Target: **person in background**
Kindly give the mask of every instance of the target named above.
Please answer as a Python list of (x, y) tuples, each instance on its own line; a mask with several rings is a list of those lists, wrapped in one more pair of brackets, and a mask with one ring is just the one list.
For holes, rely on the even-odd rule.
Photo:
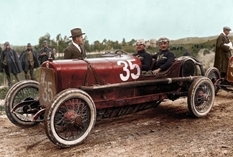
[(75, 28), (71, 30), (71, 34), (70, 38), (72, 38), (72, 42), (64, 51), (64, 59), (78, 59), (82, 60), (86, 58), (86, 52), (83, 45), (83, 35), (86, 33), (82, 33), (82, 32), (81, 28)]
[(146, 52), (145, 47), (146, 49), (146, 45), (144, 40), (142, 39), (140, 39), (136, 41), (136, 47), (137, 53), (133, 54), (133, 55), (138, 57), (139, 58), (140, 58), (142, 66), (141, 69), (143, 71), (147, 71), (151, 70), (152, 58), (150, 54)]
[(34, 73), (34, 68), (38, 68), (39, 67), (39, 63), (38, 59), (37, 54), (32, 48), (32, 46), (29, 42), (27, 45), (27, 49), (25, 50), (21, 53), (19, 58), (21, 62), (22, 68), (25, 74), (25, 79), (28, 79), (35, 80)]
[(22, 71), (22, 69), (18, 55), (16, 51), (10, 47), (10, 43), (9, 42), (5, 42), (4, 45), (4, 49), (1, 53), (1, 55), (0, 62), (1, 60), (0, 67), (0, 72), (5, 72), (7, 79), (9, 88), (12, 85), (10, 73), (12, 73), (14, 75), (17, 82), (19, 81), (18, 75), (16, 75)]
[(48, 43), (45, 39), (45, 41), (43, 41), (43, 48), (39, 51), (39, 55), (38, 59), (39, 59), (41, 65), (44, 61), (46, 61), (50, 58), (55, 59), (53, 52), (53, 50), (52, 49), (48, 47)]
[(228, 36), (231, 30), (231, 28), (226, 26), (227, 27), (223, 27), (223, 31), (218, 37), (216, 41), (216, 49), (214, 61), (214, 67), (216, 67), (219, 71), (222, 77), (224, 78), (226, 75), (228, 65), (228, 61), (231, 55), (232, 45), (232, 44)]
[(175, 59), (175, 56), (173, 52), (172, 52), (168, 49), (169, 47), (169, 39), (165, 37), (158, 39), (158, 43), (160, 51), (151, 57), (154, 59), (155, 59), (155, 63), (152, 69), (153, 71), (151, 72), (155, 75), (160, 72), (163, 71), (167, 70), (167, 69), (171, 66)]

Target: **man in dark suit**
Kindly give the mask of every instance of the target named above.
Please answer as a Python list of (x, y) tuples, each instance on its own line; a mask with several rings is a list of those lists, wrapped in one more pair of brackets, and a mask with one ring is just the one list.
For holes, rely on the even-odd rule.
[(12, 73), (15, 77), (17, 82), (18, 81), (19, 81), (17, 74), (21, 72), (22, 70), (21, 64), (16, 51), (10, 47), (10, 43), (9, 42), (5, 42), (4, 44), (4, 48), (6, 48), (2, 51), (0, 61), (0, 72), (5, 72), (8, 82), (8, 84), (9, 88), (12, 84), (11, 85), (11, 80), (10, 73)]
[(34, 68), (38, 68), (39, 67), (39, 63), (38, 59), (37, 54), (32, 48), (32, 46), (29, 42), (27, 45), (27, 49), (25, 50), (21, 53), (19, 58), (21, 62), (23, 71), (24, 71), (25, 75), (25, 79), (30, 79), (35, 80), (34, 73)]
[(227, 27), (223, 27), (223, 31), (218, 37), (216, 43), (216, 50), (215, 54), (214, 67), (215, 67), (220, 71), (221, 75), (221, 77), (225, 77), (226, 75), (228, 65), (228, 61), (231, 55), (232, 44), (228, 37), (229, 32), (230, 34), (231, 28)]
[(72, 38), (72, 42), (64, 51), (64, 59), (80, 59), (82, 60), (86, 58), (86, 54), (83, 44), (83, 34), (86, 34), (81, 32), (83, 31), (79, 28), (75, 28), (71, 30), (71, 35), (70, 37)]
[(41, 64), (45, 61), (46, 61), (50, 58), (55, 59), (55, 57), (53, 53), (53, 50), (52, 49), (48, 47), (48, 43), (46, 39), (43, 43), (43, 47), (41, 50), (40, 48), (38, 60), (40, 61), (40, 65)]

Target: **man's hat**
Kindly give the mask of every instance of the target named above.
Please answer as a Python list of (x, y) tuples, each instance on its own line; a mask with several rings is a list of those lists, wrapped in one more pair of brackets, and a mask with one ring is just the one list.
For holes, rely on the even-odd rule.
[(7, 40), (4, 44), (4, 46), (10, 46), (10, 44)]
[(71, 36), (69, 37), (75, 37), (80, 36), (86, 33), (82, 33), (82, 32), (81, 28), (75, 28), (71, 30)]
[(231, 31), (231, 28), (227, 26), (226, 26), (222, 28), (224, 29), (222, 30), (226, 30)]
[(29, 43), (28, 42), (27, 47), (31, 47), (31, 44)]

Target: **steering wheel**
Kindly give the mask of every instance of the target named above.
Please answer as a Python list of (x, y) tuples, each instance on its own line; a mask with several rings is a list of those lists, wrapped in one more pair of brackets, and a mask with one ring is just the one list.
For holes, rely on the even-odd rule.
[(116, 49), (115, 54), (123, 54), (128, 55), (126, 54), (128, 53), (123, 50), (119, 50), (121, 49), (117, 50)]

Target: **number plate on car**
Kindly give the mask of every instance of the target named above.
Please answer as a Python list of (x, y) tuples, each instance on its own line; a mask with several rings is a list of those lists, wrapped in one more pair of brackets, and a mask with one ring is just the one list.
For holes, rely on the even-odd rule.
[(41, 67), (40, 69), (39, 86), (39, 101), (41, 106), (48, 107), (50, 106), (52, 102), (54, 97), (56, 94), (56, 78), (54, 70), (49, 68)]

